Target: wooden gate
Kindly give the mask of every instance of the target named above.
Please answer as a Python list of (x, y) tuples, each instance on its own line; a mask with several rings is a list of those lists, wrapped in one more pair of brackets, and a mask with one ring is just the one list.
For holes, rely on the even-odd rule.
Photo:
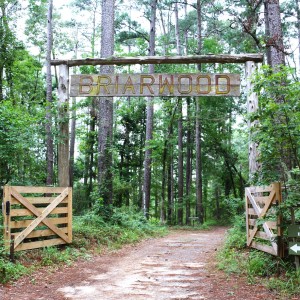
[(274, 183), (269, 186), (261, 187), (249, 187), (245, 189), (246, 199), (246, 216), (247, 238), (247, 244), (248, 246), (271, 254), (277, 256), (283, 257), (283, 250), (281, 238), (282, 237), (281, 218), (276, 215), (275, 206), (281, 203), (282, 199), (281, 187), (280, 183)]
[(3, 208), (4, 226), (4, 236), (6, 248), (12, 247), (11, 242), (13, 240), (13, 250), (16, 251), (31, 249), (68, 243), (72, 243), (72, 189), (63, 187), (36, 187), (14, 186), (4, 186)]

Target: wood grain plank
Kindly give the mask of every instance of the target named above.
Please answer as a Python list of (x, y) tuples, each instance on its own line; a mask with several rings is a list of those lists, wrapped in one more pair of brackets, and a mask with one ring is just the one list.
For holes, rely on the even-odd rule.
[[(18, 221), (11, 221), (11, 229), (16, 229), (25, 228), (29, 226), (32, 222), (34, 220), (22, 220)], [(67, 217), (63, 217), (61, 218), (51, 218), (51, 223), (55, 225), (63, 224), (67, 224), (68, 220), (68, 218)]]
[[(34, 213), (27, 209), (15, 209), (11, 210), (11, 217), (30, 216), (36, 215)], [(54, 209), (47, 215), (50, 216), (54, 214), (67, 214), (68, 212), (68, 207), (59, 207)], [(37, 210), (41, 213), (43, 212), (45, 208), (37, 208)]]
[[(48, 229), (43, 229), (45, 230), (35, 230), (30, 233), (26, 238), (26, 239), (31, 238), (37, 238), (51, 236), (57, 236), (52, 230)], [(68, 228), (66, 227), (62, 228), (59, 228), (65, 233), (67, 233), (68, 232)]]
[(15, 249), (15, 251), (17, 251), (33, 249), (47, 247), (51, 246), (67, 244), (66, 243), (63, 239), (58, 238), (56, 239), (52, 239), (40, 241), (38, 241), (27, 243), (22, 243), (18, 245)]
[(13, 189), (17, 191), (18, 193), (23, 194), (29, 193), (30, 194), (49, 194), (54, 193), (59, 194), (63, 192), (66, 188), (67, 187), (44, 187), (26, 186), (13, 186)]
[(266, 245), (255, 242), (254, 241), (251, 245), (251, 247), (264, 252), (268, 253), (272, 255), (277, 256), (277, 252), (273, 247)]

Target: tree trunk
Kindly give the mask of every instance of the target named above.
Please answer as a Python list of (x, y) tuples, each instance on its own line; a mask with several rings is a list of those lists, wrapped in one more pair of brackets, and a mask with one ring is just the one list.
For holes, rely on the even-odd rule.
[(5, 99), (4, 98), (4, 89), (3, 85), (5, 81), (5, 74), (4, 74), (6, 71), (6, 76), (7, 78), (8, 65), (11, 64), (11, 58), (8, 58), (9, 53), (8, 49), (10, 42), (9, 35), (10, 37), (10, 30), (8, 25), (7, 8), (7, 3), (4, 1), (0, 1), (0, 16), (1, 14), (0, 21), (0, 102)]
[(266, 40), (267, 52), (267, 57), (268, 63), (274, 70), (278, 69), (277, 66), (285, 64), (283, 39), (280, 12), (279, 0), (264, 0), (265, 14), (265, 20), (266, 34), (267, 42)]
[[(199, 223), (203, 223), (204, 218), (203, 213), (204, 209), (203, 208), (203, 203), (202, 180), (202, 152), (201, 129), (201, 119), (200, 113), (201, 115), (200, 104), (200, 97), (196, 97), (196, 138), (195, 136), (196, 142), (196, 215), (199, 219)], [(197, 0), (197, 22), (198, 44), (198, 54), (200, 54), (202, 49), (202, 40), (201, 36), (202, 30), (202, 20), (201, 15), (202, 9), (200, 0)], [(201, 66), (202, 65), (198, 64), (198, 70), (201, 71)]]
[[(111, 150), (113, 133), (113, 97), (99, 97), (98, 124), (99, 124), (98, 137), (98, 185), (100, 197), (103, 199), (103, 203), (107, 206), (112, 204), (113, 196), (112, 160), (112, 148)], [(102, 16), (104, 16), (101, 21), (102, 38), (101, 39), (101, 57), (103, 58), (112, 56), (114, 52), (114, 22), (115, 0), (102, 0)], [(114, 72), (114, 66), (110, 66), (104, 65), (100, 67), (100, 73), (106, 73), (110, 74)]]
[(161, 210), (160, 217), (160, 221), (163, 223), (165, 220), (165, 192), (166, 176), (166, 172), (167, 156), (167, 152), (168, 140), (169, 136), (166, 136), (164, 144), (162, 160), (162, 175), (161, 194), (161, 205), (160, 212)]
[(136, 203), (142, 210), (143, 208), (143, 198), (144, 192), (143, 185), (144, 181), (143, 174), (144, 154), (143, 149), (145, 145), (145, 130), (146, 132), (145, 123), (145, 118), (146, 120), (145, 113), (143, 119), (143, 124), (139, 142), (139, 158), (138, 177), (139, 190), (138, 193), (138, 202)]
[[(259, 153), (258, 149), (258, 145), (253, 139), (252, 129), (258, 125), (258, 121), (251, 122), (248, 119), (249, 142), (249, 149), (248, 154), (249, 160), (249, 182), (253, 182), (254, 178), (257, 173), (261, 168), (261, 164), (258, 161)], [(246, 70), (247, 94), (247, 114), (255, 113), (258, 109), (258, 98), (257, 94), (253, 92), (253, 87), (251, 81), (253, 75), (256, 69), (256, 66), (254, 62), (248, 61), (245, 66)]]
[(181, 56), (181, 45), (180, 38), (179, 23), (178, 8), (178, 4), (176, 1), (174, 5), (175, 19), (175, 29), (176, 41), (177, 55)]
[[(279, 0), (264, 0), (265, 14), (266, 31), (267, 39), (267, 53), (268, 63), (275, 73), (280, 71), (280, 66), (285, 65), (284, 48), (283, 41), (282, 26), (281, 22)], [(292, 167), (292, 160), (291, 149), (285, 145), (280, 141), (281, 154), (281, 158), (282, 159), (278, 160), (276, 173), (277, 172), (279, 176), (278, 180), (284, 182), (289, 179), (287, 179), (286, 172), (285, 168), (290, 171)], [(283, 111), (278, 111), (274, 121), (278, 124), (285, 123), (285, 116)], [(284, 97), (280, 95), (274, 95), (275, 101), (279, 104), (283, 104), (285, 101)], [(283, 78), (281, 84), (282, 86), (286, 85), (286, 80)], [(286, 167), (282, 167), (284, 162)]]
[[(72, 97), (72, 113), (71, 124), (70, 143), (70, 164), (69, 173), (70, 187), (73, 187), (74, 181), (74, 174), (75, 150), (76, 130), (76, 97)], [(75, 58), (77, 58), (78, 48), (78, 38), (76, 38), (75, 48)], [(74, 70), (74, 74), (76, 74), (77, 69), (75, 66)], [(78, 36), (78, 27), (77, 29), (77, 33), (76, 37)]]
[[(185, 48), (185, 55), (188, 55), (189, 51), (187, 50), (189, 49), (188, 44), (188, 32), (187, 28), (184, 32)], [(187, 4), (188, 6), (187, 0), (184, 0), (184, 14), (186, 20), (187, 18)]]
[[(151, 157), (152, 151), (149, 146), (149, 142), (152, 140), (153, 130), (153, 111), (154, 111), (152, 99), (151, 97), (147, 97), (147, 106), (146, 129), (146, 139), (145, 144), (146, 146), (144, 162), (144, 185), (143, 190), (144, 188), (143, 199), (143, 207), (144, 215), (149, 219), (150, 202), (151, 182)], [(155, 55), (155, 37), (156, 29), (155, 31), (156, 20), (156, 16), (157, 0), (151, 0), (151, 13), (150, 32), (149, 51), (149, 55)], [(154, 73), (154, 65), (149, 65), (149, 73)]]
[[(159, 10), (160, 16), (162, 29), (164, 37), (168, 36), (167, 35), (167, 33), (165, 23), (164, 21), (162, 9)], [(168, 55), (168, 53), (167, 48), (168, 50), (167, 44), (164, 38), (165, 43), (164, 41), (163, 46), (162, 50), (163, 48), (162, 54), (165, 55), (163, 56)]]
[[(173, 174), (173, 148), (171, 144), (170, 147), (168, 159), (168, 177), (167, 175), (168, 182), (167, 186), (168, 196), (168, 207), (167, 214), (168, 224), (173, 224), (174, 214), (173, 215), (174, 209), (174, 193)], [(170, 129), (170, 137), (172, 137), (173, 133), (173, 126), (171, 126)]]
[(199, 221), (202, 225), (204, 219), (203, 218), (203, 211), (204, 213), (203, 204), (202, 181), (202, 152), (201, 131), (201, 127), (200, 112), (201, 114), (200, 105), (200, 98), (196, 96), (196, 137), (195, 135), (196, 143), (196, 215), (199, 219)]
[(76, 129), (76, 99), (74, 96), (72, 99), (72, 117), (71, 124), (70, 143), (70, 168), (69, 175), (70, 183), (70, 187), (73, 187), (74, 181), (74, 161), (75, 147)]
[(69, 68), (65, 65), (61, 65), (59, 68), (58, 100), (58, 109), (59, 113), (58, 122), (59, 127), (58, 146), (58, 178), (59, 186), (68, 187), (70, 183), (69, 178), (69, 125), (68, 107), (69, 103)]
[(47, 151), (46, 149), (47, 172), (46, 185), (53, 185), (54, 181), (54, 166), (53, 168), (54, 160), (54, 151), (52, 131), (52, 112), (51, 114), (52, 106), (52, 83), (51, 66), (50, 61), (51, 63), (52, 36), (52, 21), (53, 1), (49, 0), (48, 4), (47, 27), (47, 43), (46, 66), (46, 102), (47, 100), (46, 109), (46, 145)]
[(96, 108), (97, 104), (94, 98), (93, 98), (91, 102), (90, 111), (90, 129), (88, 139), (88, 149), (87, 149), (89, 157), (88, 160), (88, 182), (88, 188), (89, 198), (93, 188), (93, 181), (95, 177), (94, 166), (94, 149), (96, 141), (95, 132), (96, 134), (97, 114), (97, 110)]
[[(178, 154), (178, 208), (177, 213), (178, 223), (179, 225), (183, 225), (183, 192), (184, 188), (183, 163), (183, 131), (182, 108), (182, 99), (178, 97)], [(181, 45), (180, 38), (179, 23), (178, 8), (178, 4), (176, 1), (174, 5), (175, 19), (175, 27), (176, 43), (177, 55), (181, 56)]]
[(215, 188), (215, 196), (216, 206), (216, 210), (215, 215), (217, 220), (220, 220), (221, 218), (220, 202), (220, 189), (218, 185), (216, 185)]
[[(168, 159), (172, 154), (172, 145), (168, 142), (171, 140), (173, 132), (173, 124), (175, 115), (177, 110), (177, 106), (175, 106), (173, 111), (170, 115), (170, 122), (168, 127), (168, 131), (165, 138), (163, 151), (162, 164), (163, 168), (162, 175), (162, 190), (161, 195), (162, 199), (161, 208), (161, 222), (164, 222), (166, 217), (165, 202), (165, 192), (166, 180), (169, 176), (169, 167), (170, 159)], [(170, 181), (168, 180), (168, 201), (167, 218), (170, 225), (171, 206), (171, 202), (169, 200), (170, 193), (169, 192), (169, 185)]]
[(178, 100), (178, 114), (179, 112), (178, 121), (178, 209), (177, 213), (178, 220), (178, 224), (181, 225), (183, 224), (183, 194), (184, 186), (183, 188), (184, 183), (183, 172), (183, 134), (182, 113), (182, 101), (179, 97)]
[[(198, 53), (197, 53), (199, 56), (202, 50), (202, 36), (201, 38), (202, 30), (202, 8), (201, 1), (199, 0), (197, 0), (197, 33), (198, 37), (197, 41), (198, 47)], [(200, 68), (201, 70), (201, 67)]]
[(190, 99), (188, 96), (186, 100), (187, 104), (187, 127), (186, 148), (186, 190), (185, 194), (186, 202), (186, 224), (190, 226), (190, 219), (191, 215), (190, 206), (190, 191), (191, 187), (192, 169), (192, 159), (191, 161), (192, 155), (192, 148), (191, 127), (191, 118), (190, 113), (191, 115), (190, 106)]

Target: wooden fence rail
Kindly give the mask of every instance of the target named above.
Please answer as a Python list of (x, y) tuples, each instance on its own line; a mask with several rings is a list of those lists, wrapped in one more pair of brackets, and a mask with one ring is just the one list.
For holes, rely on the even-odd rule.
[(6, 249), (11, 248), (11, 242), (13, 239), (13, 251), (25, 250), (68, 243), (72, 243), (72, 189), (67, 187), (36, 187), (14, 186), (4, 186), (3, 208), (4, 226), (4, 237)]

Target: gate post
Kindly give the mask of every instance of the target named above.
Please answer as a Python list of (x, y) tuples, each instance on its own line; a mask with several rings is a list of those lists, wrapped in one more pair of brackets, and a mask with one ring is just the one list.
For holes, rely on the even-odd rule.
[(70, 185), (69, 181), (69, 109), (68, 111), (69, 103), (69, 67), (66, 65), (60, 65), (59, 68), (58, 96), (58, 109), (59, 113), (58, 120), (59, 127), (58, 156), (58, 180), (59, 186), (63, 187), (67, 187)]
[[(248, 115), (257, 111), (258, 109), (258, 98), (257, 94), (253, 90), (252, 77), (256, 69), (256, 65), (254, 61), (247, 61), (245, 65), (246, 73), (246, 78), (247, 86), (246, 90), (247, 92), (247, 111)], [(252, 122), (248, 119), (249, 141), (249, 154), (248, 152), (249, 160), (249, 178), (251, 183), (256, 172), (260, 170), (261, 165), (258, 161), (259, 152), (258, 151), (258, 145), (253, 139), (253, 135), (251, 131), (258, 123), (257, 120)]]
[[(284, 256), (284, 252), (283, 233), (283, 227), (282, 229), (283, 222), (283, 218), (281, 213), (279, 213), (277, 217), (277, 238), (278, 250), (278, 254), (277, 252), (278, 257), (283, 258)], [(282, 187), (280, 182), (277, 182), (273, 184), (275, 192), (276, 192), (276, 199), (275, 197), (276, 205), (279, 206), (282, 202)]]
[(10, 247), (11, 235), (11, 217), (10, 213), (11, 207), (11, 199), (10, 186), (6, 185), (5, 184), (3, 191), (3, 204), (2, 202), (3, 207), (2, 212), (3, 212), (4, 226), (4, 236), (4, 244), (6, 251), (9, 251)]

